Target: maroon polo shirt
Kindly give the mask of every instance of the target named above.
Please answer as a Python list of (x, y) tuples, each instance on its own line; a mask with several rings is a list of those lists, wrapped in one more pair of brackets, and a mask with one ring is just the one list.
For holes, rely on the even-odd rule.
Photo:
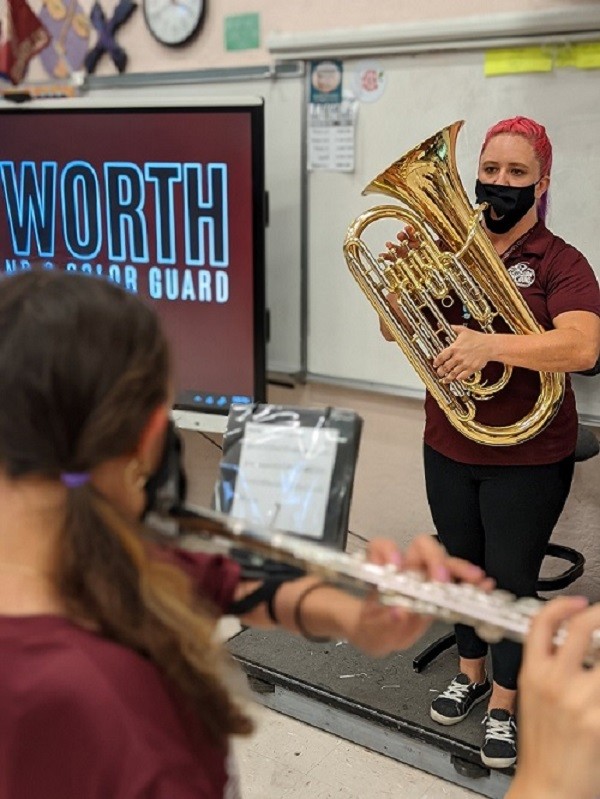
[[(190, 722), (158, 669), (144, 657), (58, 616), (42, 615), (38, 616), (0, 618), (0, 799), (200, 799), (238, 799), (237, 780), (231, 770), (228, 750), (215, 745), (199, 723), (192, 731)], [(182, 564), (203, 595), (223, 610), (230, 604), (239, 575), (239, 568), (226, 558), (182, 554)]]
[[(538, 221), (521, 243), (507, 258), (505, 266), (536, 319), (546, 331), (552, 329), (554, 317), (569, 311), (587, 311), (600, 315), (600, 292), (595, 274), (586, 259), (578, 250), (550, 232), (542, 221)], [(516, 445), (504, 446), (486, 446), (470, 440), (455, 430), (428, 391), (425, 402), (426, 422), (424, 436), (425, 443), (442, 454), (461, 463), (485, 465), (532, 465), (558, 462), (574, 452), (577, 435), (577, 416), (575, 400), (569, 375), (567, 374), (565, 396), (557, 414), (547, 427), (532, 439)], [(539, 372), (515, 367), (507, 387), (488, 401), (477, 402), (476, 420), (489, 426), (502, 426), (514, 423), (528, 414), (535, 404), (540, 389)], [(463, 324), (462, 308), (456, 303), (444, 312), (451, 324)], [(484, 371), (484, 376), (494, 382), (501, 373), (503, 367), (491, 362)], [(498, 332), (510, 332), (506, 326), (501, 330), (500, 323), (495, 326)]]

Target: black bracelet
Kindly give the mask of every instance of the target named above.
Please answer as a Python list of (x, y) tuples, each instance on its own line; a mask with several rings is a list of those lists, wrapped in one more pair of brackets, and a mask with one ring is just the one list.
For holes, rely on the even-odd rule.
[(308, 632), (303, 623), (301, 613), (302, 604), (308, 595), (315, 590), (322, 587), (327, 586), (327, 583), (321, 581), (310, 585), (301, 593), (296, 602), (293, 617), (295, 626), (306, 640), (316, 643), (325, 643), (331, 640), (329, 637), (313, 636)]
[(269, 616), (274, 623), (279, 624), (275, 610), (274, 602), (277, 591), (286, 580), (284, 579), (267, 579), (256, 589), (249, 594), (238, 600), (231, 603), (227, 611), (234, 615), (241, 616), (249, 612), (264, 602)]
[[(267, 611), (270, 618), (276, 625), (279, 625), (280, 623), (276, 613), (275, 606), (275, 602), (276, 594), (278, 590), (285, 581), (277, 581), (276, 585), (274, 585), (273, 590), (270, 592), (266, 602)], [(276, 581), (270, 581), (275, 583)]]

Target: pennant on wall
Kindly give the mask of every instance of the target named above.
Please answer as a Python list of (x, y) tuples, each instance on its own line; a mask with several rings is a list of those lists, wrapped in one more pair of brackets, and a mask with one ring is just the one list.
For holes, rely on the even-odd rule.
[(44, 0), (39, 17), (52, 38), (50, 45), (41, 52), (40, 59), (47, 73), (53, 78), (64, 79), (69, 78), (83, 67), (84, 59), (87, 51), (90, 34), (90, 22), (81, 4), (76, 0)]
[(50, 37), (46, 29), (32, 10), (25, 0), (0, 0), (0, 7), (2, 14), (0, 21), (0, 75), (7, 78), (16, 85), (23, 79), (29, 62), (33, 57), (48, 45)]
[(97, 44), (87, 53), (84, 63), (89, 73), (93, 73), (100, 59), (105, 53), (109, 54), (113, 62), (120, 73), (124, 72), (127, 64), (127, 55), (123, 48), (118, 45), (115, 39), (115, 35), (118, 30), (130, 17), (138, 5), (132, 0), (120, 0), (114, 10), (112, 17), (108, 19), (98, 0), (96, 0), (91, 11), (91, 21), (98, 34)]

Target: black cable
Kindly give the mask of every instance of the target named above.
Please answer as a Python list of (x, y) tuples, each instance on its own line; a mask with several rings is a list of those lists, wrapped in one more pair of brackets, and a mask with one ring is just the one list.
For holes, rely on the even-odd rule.
[(364, 543), (368, 543), (370, 539), (367, 538), (361, 535), (350, 530), (349, 529), (348, 534), (348, 535), (358, 539)]
[(197, 431), (201, 437), (205, 439), (220, 451), (222, 452), (223, 450), (222, 446), (205, 433), (201, 431)]

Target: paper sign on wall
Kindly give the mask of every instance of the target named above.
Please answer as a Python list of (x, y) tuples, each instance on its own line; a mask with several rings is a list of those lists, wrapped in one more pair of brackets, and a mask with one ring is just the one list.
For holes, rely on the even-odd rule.
[(485, 53), (484, 73), (487, 77), (501, 75), (538, 72), (551, 72), (553, 68), (553, 54), (549, 48), (535, 47), (525, 47), (523, 48), (501, 49), (492, 50)]
[(310, 89), (310, 103), (340, 103), (342, 99), (342, 88), (343, 66), (342, 61), (329, 60), (324, 61), (315, 61), (311, 62), (310, 69), (311, 82)]
[(539, 72), (550, 72), (556, 68), (600, 69), (600, 42), (583, 42), (581, 43), (552, 46), (515, 48), (509, 49), (497, 49), (486, 52), (484, 63), (484, 74), (489, 77), (502, 75)]
[(555, 62), (555, 67), (569, 67), (583, 69), (600, 69), (600, 42), (584, 42), (571, 45), (565, 45), (557, 48)]
[(370, 103), (379, 100), (385, 90), (386, 80), (386, 76), (384, 71), (378, 61), (360, 61), (356, 66), (353, 75), (353, 92), (355, 97), (362, 102), (366, 102)]
[(357, 103), (353, 101), (343, 101), (342, 103), (328, 104), (309, 104), (308, 133), (308, 169), (350, 172), (354, 170), (355, 158), (355, 125), (357, 109)]
[(224, 23), (225, 47), (226, 51), (236, 51), (253, 49), (257, 49), (260, 44), (259, 27), (260, 18), (258, 13), (243, 14), (225, 17)]

